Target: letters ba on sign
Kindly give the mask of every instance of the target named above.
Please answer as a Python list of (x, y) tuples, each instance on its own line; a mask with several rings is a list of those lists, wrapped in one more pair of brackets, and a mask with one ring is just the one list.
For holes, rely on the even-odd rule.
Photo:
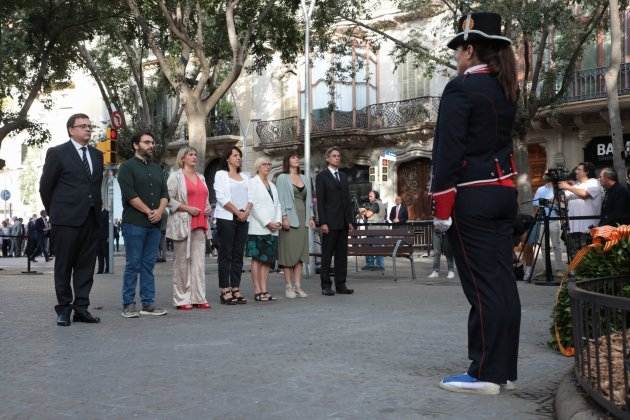
[[(587, 145), (584, 149), (584, 161), (593, 163), (597, 167), (608, 166), (612, 165), (613, 159), (613, 146), (611, 136), (602, 136), (600, 137), (594, 137)], [(624, 141), (626, 145), (626, 149), (630, 144), (630, 134), (624, 134)], [(621, 151), (617, 151), (619, 154)]]

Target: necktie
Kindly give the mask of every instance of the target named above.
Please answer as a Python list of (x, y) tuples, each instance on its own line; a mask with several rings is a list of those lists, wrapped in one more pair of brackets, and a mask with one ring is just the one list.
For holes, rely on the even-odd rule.
[(397, 206), (395, 215), (395, 219), (398, 219), (399, 217), (400, 206), (401, 205)]
[(86, 150), (87, 152), (87, 147), (83, 146), (82, 148), (81, 146), (82, 154), (82, 161), (84, 168), (89, 176), (91, 176), (91, 172), (88, 160), (87, 161), (87, 157)]
[(339, 174), (337, 171), (333, 174), (335, 174), (335, 177), (338, 182), (340, 182)]

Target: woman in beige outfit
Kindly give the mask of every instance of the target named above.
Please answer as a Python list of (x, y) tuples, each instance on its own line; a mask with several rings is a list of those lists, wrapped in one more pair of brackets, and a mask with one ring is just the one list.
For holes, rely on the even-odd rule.
[(206, 309), (210, 308), (206, 298), (205, 273), (205, 250), (206, 234), (209, 228), (208, 223), (208, 217), (212, 211), (208, 199), (208, 189), (203, 176), (196, 172), (197, 158), (197, 151), (191, 147), (183, 147), (177, 154), (176, 162), (179, 168), (169, 176), (167, 183), (171, 215), (168, 219), (166, 236), (174, 241), (175, 257), (173, 283), (173, 301), (176, 308), (180, 310), (189, 310), (193, 308)]

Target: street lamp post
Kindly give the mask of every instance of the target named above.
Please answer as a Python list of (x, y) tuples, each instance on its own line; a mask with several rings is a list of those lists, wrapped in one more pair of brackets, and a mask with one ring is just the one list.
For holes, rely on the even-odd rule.
[[(316, 0), (311, 0), (308, 8), (305, 0), (301, 0), (301, 5), (304, 16), (305, 32), (305, 50), (304, 54), (305, 62), (305, 108), (304, 131), (304, 166), (306, 179), (310, 182), (312, 188), (311, 175), (311, 159), (310, 140), (311, 118), (311, 88), (310, 65), (310, 20), (315, 6)], [(312, 250), (313, 240), (313, 231), (307, 223), (308, 233), (309, 254)], [(307, 272), (310, 276), (311, 270), (311, 257), (309, 256), (309, 262), (307, 266)], [(307, 203), (308, 206), (313, 203)]]

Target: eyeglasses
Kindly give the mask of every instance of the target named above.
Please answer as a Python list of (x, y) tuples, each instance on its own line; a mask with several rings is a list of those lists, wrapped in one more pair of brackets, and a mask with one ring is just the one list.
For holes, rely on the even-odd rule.
[(83, 129), (92, 130), (93, 128), (93, 126), (88, 124), (80, 124), (82, 125), (77, 125), (70, 127), (73, 128), (79, 128)]
[(272, 166), (272, 163), (266, 162), (261, 164), (263, 166)]

